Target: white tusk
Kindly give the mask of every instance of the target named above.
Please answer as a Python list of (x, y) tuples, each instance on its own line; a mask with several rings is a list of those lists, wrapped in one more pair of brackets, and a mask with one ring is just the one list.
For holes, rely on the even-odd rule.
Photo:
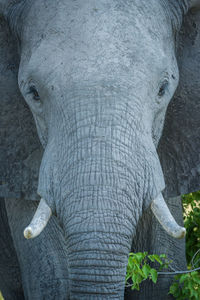
[(24, 233), (24, 237), (27, 239), (35, 238), (37, 236), (41, 233), (46, 226), (52, 214), (52, 210), (51, 209), (43, 198), (41, 198), (39, 205), (36, 211), (30, 224), (25, 228)]
[(152, 201), (151, 206), (152, 211), (155, 216), (164, 229), (166, 230), (168, 234), (175, 238), (180, 239), (184, 237), (185, 237), (186, 231), (186, 229), (185, 228), (178, 225), (173, 217), (170, 212), (168, 206), (167, 206), (163, 197), (161, 193), (156, 199)]

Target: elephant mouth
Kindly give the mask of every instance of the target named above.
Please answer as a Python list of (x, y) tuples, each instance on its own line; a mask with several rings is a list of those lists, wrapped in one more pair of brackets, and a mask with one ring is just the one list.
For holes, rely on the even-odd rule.
[[(170, 212), (162, 195), (162, 193), (160, 193), (151, 203), (151, 209), (154, 215), (159, 222), (167, 233), (171, 236), (178, 239), (184, 238), (186, 233), (186, 229), (185, 228), (178, 225), (173, 217)], [(24, 237), (27, 239), (31, 239), (37, 237), (44, 229), (48, 223), (49, 220), (52, 214), (52, 210), (51, 209), (48, 205), (46, 201), (42, 198), (34, 216), (30, 224), (25, 228), (24, 233)]]

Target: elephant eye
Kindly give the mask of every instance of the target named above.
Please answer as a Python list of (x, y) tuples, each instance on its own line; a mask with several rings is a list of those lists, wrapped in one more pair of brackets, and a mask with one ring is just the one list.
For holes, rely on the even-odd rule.
[(33, 99), (37, 101), (41, 100), (40, 99), (40, 97), (35, 87), (36, 86), (31, 86), (29, 89), (29, 94), (32, 94), (33, 95)]
[(162, 84), (159, 90), (158, 95), (160, 97), (164, 96), (166, 89), (168, 85), (168, 81), (166, 79)]

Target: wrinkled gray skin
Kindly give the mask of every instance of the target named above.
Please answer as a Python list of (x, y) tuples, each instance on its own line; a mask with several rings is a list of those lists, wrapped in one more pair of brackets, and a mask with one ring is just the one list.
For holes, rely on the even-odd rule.
[[(24, 241), (22, 234), (23, 229), (29, 222), (37, 206), (37, 202), (27, 201), (25, 194), (24, 199), (16, 199), (8, 194), (6, 202), (6, 207), (10, 228), (18, 258), (14, 258), (17, 272), (21, 269), (21, 277), (25, 299), (124, 299), (124, 284), (128, 255), (133, 241), (133, 248), (139, 250), (146, 246), (151, 251), (169, 249), (169, 253), (174, 252), (173, 245), (182, 251), (182, 246), (176, 242), (169, 244), (172, 239), (167, 239), (149, 211), (150, 202), (165, 188), (164, 175), (167, 186), (172, 178), (165, 167), (172, 162), (163, 158), (166, 154), (165, 143), (160, 146), (160, 161), (156, 149), (162, 134), (167, 107), (178, 85), (179, 75), (176, 58), (176, 47), (175, 43), (182, 20), (182, 12), (186, 13), (190, 3), (179, 1), (172, 5), (173, 1), (139, 0), (134, 1), (110, 0), (93, 1), (71, 0), (48, 1), (34, 0), (8, 7), (5, 1), (2, 11), (8, 19), (12, 31), (19, 39), (19, 61), (18, 82), (21, 93), (32, 111), (41, 143), (45, 149), (40, 168), (38, 194), (45, 199), (57, 217), (53, 217), (44, 232), (33, 241)], [(127, 299), (145, 299), (164, 298), (157, 290), (147, 287), (138, 295), (127, 296)], [(163, 279), (160, 284), (167, 300), (166, 293), (170, 280)], [(186, 178), (182, 187), (177, 188), (179, 192), (195, 186), (186, 183)], [(177, 200), (175, 215), (180, 217), (181, 207)], [(1, 289), (11, 298), (9, 288), (2, 285)], [(165, 137), (169, 130), (168, 125), (164, 131), (164, 142), (169, 140)], [(20, 284), (16, 283), (16, 288), (20, 294), (21, 289)], [(190, 168), (192, 175), (197, 178), (194, 168)], [(172, 150), (166, 145), (169, 156)], [(151, 234), (146, 230), (152, 225)], [(167, 196), (174, 193), (165, 191)], [(158, 247), (158, 239), (163, 245)], [(174, 176), (173, 184), (177, 186)], [(175, 109), (177, 116), (179, 111)]]

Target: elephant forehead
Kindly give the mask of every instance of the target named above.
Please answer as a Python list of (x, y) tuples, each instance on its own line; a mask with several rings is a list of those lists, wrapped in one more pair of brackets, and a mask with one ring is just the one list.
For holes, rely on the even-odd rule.
[[(98, 69), (98, 74), (115, 74), (120, 73), (121, 74), (129, 72), (132, 78), (134, 70), (133, 65), (137, 69), (137, 64), (147, 66), (150, 71), (154, 67), (166, 65), (165, 59), (167, 52), (171, 51), (171, 42), (166, 43), (166, 39), (171, 41), (171, 31), (167, 27), (167, 19), (161, 6), (155, 1), (150, 0), (152, 5), (143, 1), (113, 1), (115, 0), (107, 1), (103, 0), (99, 1), (93, 1), (89, 0), (85, 1), (70, 1), (57, 1), (46, 4), (46, 1), (35, 1), (32, 5), (30, 10), (24, 23), (24, 28), (22, 36), (22, 46), (27, 60), (32, 60), (32, 64), (31, 68), (35, 67), (38, 72), (38, 65), (45, 70), (52, 67), (55, 74), (55, 63), (60, 72), (61, 63), (66, 72), (71, 75), (79, 72), (95, 75)], [(47, 63), (47, 68), (41, 67)], [(52, 73), (51, 69), (48, 73)]]
[(47, 5), (45, 1), (40, 1), (36, 0), (29, 8), (24, 23), (24, 28), (22, 36), (22, 42), (29, 44), (33, 48), (38, 46), (43, 39), (52, 40), (62, 49), (66, 48), (69, 53), (71, 48), (73, 52), (88, 51), (96, 51), (109, 45), (115, 48), (115, 52), (118, 46), (122, 50), (129, 50), (130, 47), (133, 51), (139, 48), (141, 52), (147, 47), (151, 48), (165, 41), (167, 36), (171, 33), (166, 27), (168, 23), (163, 7), (159, 5), (159, 1), (151, 0), (147, 2), (139, 0), (129, 1), (116, 0), (106, 1), (105, 0), (95, 1), (88, 0), (84, 1), (76, 0), (78, 1), (67, 0), (53, 1)]
[[(76, 26), (76, 23), (82, 26), (88, 22), (88, 20), (94, 20), (93, 25), (94, 27), (103, 25), (98, 22), (102, 20), (98, 16), (106, 15), (108, 24), (114, 23), (116, 17), (124, 17), (123, 21), (131, 24), (137, 18), (143, 27), (149, 23), (153, 26), (160, 28), (165, 20), (163, 18), (166, 12), (163, 6), (161, 5), (159, 0), (149, 0), (148, 2), (144, 0), (112, 0), (108, 1), (104, 0), (84, 0), (86, 1), (79, 0), (75, 1), (71, 0), (60, 0), (48, 2), (46, 1), (34, 0), (36, 1), (28, 1), (33, 3), (26, 6), (28, 13), (28, 19), (32, 18), (29, 23), (34, 23), (38, 22), (41, 26), (45, 25), (46, 26), (53, 22), (55, 26), (60, 24), (62, 28), (64, 23), (72, 27)], [(27, 11), (24, 11), (24, 17), (27, 16)]]

